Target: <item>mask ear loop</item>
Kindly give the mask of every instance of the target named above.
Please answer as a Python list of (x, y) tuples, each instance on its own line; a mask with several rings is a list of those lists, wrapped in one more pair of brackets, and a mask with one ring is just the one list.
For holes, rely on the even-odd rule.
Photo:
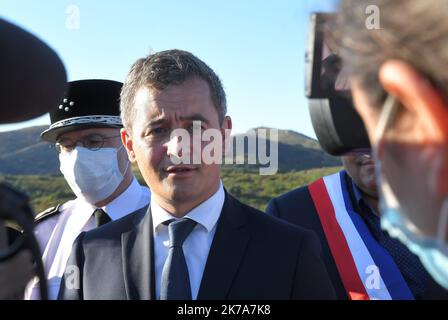
[(441, 212), (438, 225), (437, 240), (439, 244), (439, 245), (442, 249), (448, 242), (448, 236), (447, 232), (448, 228), (448, 198), (446, 198), (443, 203), (442, 205)]
[(399, 105), (395, 96), (389, 94), (384, 104), (382, 112), (381, 112), (377, 127), (375, 131), (375, 136), (377, 143), (384, 135), (386, 130), (395, 119), (398, 109)]
[(381, 172), (380, 163), (380, 151), (379, 153), (381, 139), (383, 138), (387, 129), (395, 119), (398, 109), (398, 104), (394, 95), (388, 94), (387, 98), (383, 106), (376, 129), (374, 134), (376, 145), (373, 149), (372, 153), (375, 163), (375, 169), (377, 178), (377, 182), (378, 188), (380, 185)]
[[(126, 156), (127, 165), (125, 170), (122, 175), (123, 175), (124, 178), (126, 174), (129, 167), (130, 162), (128, 158)], [(123, 148), (124, 148), (124, 147), (123, 143), (117, 150), (117, 155), (119, 151)]]
[[(381, 166), (381, 162), (379, 153), (380, 146), (380, 142), (383, 138), (387, 129), (395, 119), (398, 109), (398, 104), (394, 95), (388, 94), (387, 98), (383, 106), (374, 135), (376, 140), (376, 145), (373, 149), (372, 155), (374, 159), (375, 165), (376, 177), (378, 189), (382, 185), (381, 181), (383, 180)], [(387, 194), (382, 191), (380, 197), (380, 205), (384, 203), (386, 200), (390, 202), (392, 200), (388, 194), (394, 195), (393, 194), (392, 190), (388, 190), (391, 191)], [(386, 183), (386, 187), (390, 189), (390, 185)], [(396, 201), (395, 196), (393, 196), (394, 204)]]

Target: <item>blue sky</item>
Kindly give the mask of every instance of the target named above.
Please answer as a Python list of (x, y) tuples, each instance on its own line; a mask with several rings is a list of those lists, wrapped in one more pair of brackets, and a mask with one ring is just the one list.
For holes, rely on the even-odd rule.
[[(281, 0), (277, 1), (233, 0), (219, 1), (207, 0), (174, 0), (170, 1), (154, 0), (75, 0), (71, 1), (55, 0), (0, 0), (0, 16), (29, 30), (51, 45), (64, 61), (70, 81), (91, 78), (102, 78), (123, 81), (132, 63), (150, 52), (176, 48), (190, 51), (203, 60), (217, 72), (223, 82), (228, 98), (228, 114), (233, 117), (234, 132), (239, 133), (258, 126), (265, 126), (294, 130), (315, 138), (308, 112), (308, 105), (304, 95), (304, 59), (309, 13), (313, 11), (330, 11), (334, 6), (335, 0)], [(11, 125), (0, 125), (0, 131), (11, 130), (30, 125), (50, 124), (48, 115), (27, 122)], [(71, 21), (70, 8), (79, 9), (79, 29)]]

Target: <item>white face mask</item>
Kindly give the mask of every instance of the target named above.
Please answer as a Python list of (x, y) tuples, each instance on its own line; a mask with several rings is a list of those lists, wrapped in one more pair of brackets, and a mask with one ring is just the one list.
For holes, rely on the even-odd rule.
[[(438, 226), (438, 231), (436, 237), (424, 237), (418, 232), (418, 228), (409, 220), (388, 182), (381, 169), (381, 162), (378, 157), (377, 150), (374, 148), (374, 154), (377, 172), (378, 186), (380, 194), (381, 227), (385, 230), (393, 237), (397, 238), (407, 246), (409, 250), (418, 256), (424, 266), (434, 279), (444, 288), (448, 289), (448, 244), (446, 241), (446, 232), (448, 224), (448, 198), (444, 200), (439, 217)], [(378, 142), (383, 138), (385, 130), (395, 118), (395, 114), (398, 108), (393, 97), (389, 96), (383, 108), (376, 134), (376, 141)], [(420, 213), (425, 215), (425, 212)]]
[(77, 147), (70, 153), (59, 153), (60, 166), (60, 170), (74, 193), (77, 197), (81, 198), (90, 203), (94, 204), (107, 198), (114, 192), (123, 180), (129, 165), (129, 161), (123, 174), (119, 168), (117, 154), (123, 146), (117, 149), (113, 148), (102, 148), (96, 151), (92, 151), (83, 147)]

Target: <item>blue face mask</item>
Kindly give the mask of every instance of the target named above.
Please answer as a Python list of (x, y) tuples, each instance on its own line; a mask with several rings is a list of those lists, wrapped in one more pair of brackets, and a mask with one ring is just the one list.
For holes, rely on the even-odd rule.
[[(381, 227), (389, 233), (393, 237), (397, 238), (407, 246), (409, 250), (419, 257), (423, 265), (435, 280), (442, 286), (448, 290), (448, 247), (446, 243), (441, 242), (441, 238), (427, 238), (419, 237), (412, 232), (410, 226), (404, 219), (400, 211), (395, 208), (391, 208), (384, 206), (382, 210)], [(448, 216), (448, 198), (444, 203), (445, 216)]]
[[(418, 256), (424, 266), (434, 279), (444, 288), (448, 289), (448, 244), (446, 238), (446, 234), (448, 226), (448, 197), (444, 200), (439, 217), (437, 234), (434, 238), (424, 237), (418, 233), (418, 229), (407, 217), (391, 188), (381, 171), (381, 162), (377, 155), (376, 150), (374, 150), (374, 155), (377, 172), (378, 186), (380, 194), (381, 227), (389, 233), (393, 237), (397, 238), (407, 246), (409, 250)], [(384, 135), (386, 129), (394, 119), (398, 107), (393, 97), (389, 96), (384, 106), (379, 122), (376, 134), (376, 142), (380, 141)]]

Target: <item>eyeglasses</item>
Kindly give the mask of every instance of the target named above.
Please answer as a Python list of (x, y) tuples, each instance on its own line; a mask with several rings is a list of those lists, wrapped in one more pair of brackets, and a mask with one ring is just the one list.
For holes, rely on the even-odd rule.
[(78, 140), (73, 140), (66, 138), (64, 138), (56, 142), (55, 145), (56, 150), (60, 153), (71, 153), (76, 147), (79, 142), (82, 146), (92, 151), (98, 151), (103, 147), (106, 140), (114, 138), (121, 136), (119, 135), (106, 137), (96, 134), (90, 135)]

